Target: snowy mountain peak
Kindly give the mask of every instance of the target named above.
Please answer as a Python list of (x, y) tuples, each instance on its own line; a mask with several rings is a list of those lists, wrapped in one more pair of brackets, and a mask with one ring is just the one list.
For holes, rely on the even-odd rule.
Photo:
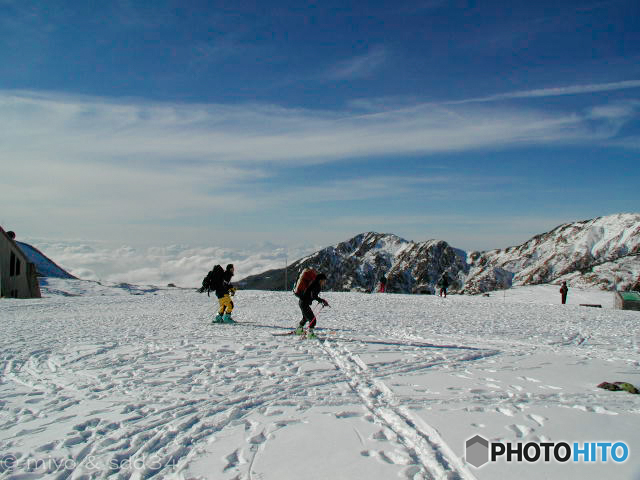
[(373, 291), (383, 273), (388, 278), (387, 291), (407, 293), (433, 293), (441, 276), (446, 272), (453, 290), (473, 294), (515, 286), (550, 283), (568, 280), (572, 286), (627, 289), (640, 277), (640, 214), (627, 213), (595, 218), (561, 225), (548, 232), (537, 235), (521, 245), (488, 251), (467, 253), (441, 240), (418, 242), (409, 241), (392, 234), (370, 232), (359, 234), (344, 242), (326, 248), (293, 263), (286, 269), (276, 269), (246, 278), (241, 283), (245, 288), (282, 290), (291, 288), (299, 272), (306, 267), (313, 267), (326, 273), (328, 277), (328, 288), (337, 291)]
[(395, 235), (367, 231), (348, 240), (326, 248), (295, 262), (287, 268), (285, 277), (285, 269), (277, 269), (243, 279), (242, 286), (251, 289), (283, 289), (286, 282), (287, 289), (291, 288), (299, 272), (308, 267), (315, 268), (326, 273), (328, 277), (328, 288), (335, 291), (373, 291), (384, 273), (388, 277), (388, 291), (407, 292), (433, 292), (437, 281), (444, 271), (450, 271), (453, 279), (458, 278), (458, 270), (466, 268), (466, 253), (453, 248), (443, 241), (431, 240), (419, 243), (408, 241)]
[(550, 231), (536, 236), (521, 245), (499, 250), (470, 253), (470, 260), (472, 265), (465, 283), (465, 293), (476, 293), (515, 286), (567, 281), (575, 286), (626, 289), (637, 279), (640, 271), (640, 214), (616, 214), (603, 217), (561, 225)]

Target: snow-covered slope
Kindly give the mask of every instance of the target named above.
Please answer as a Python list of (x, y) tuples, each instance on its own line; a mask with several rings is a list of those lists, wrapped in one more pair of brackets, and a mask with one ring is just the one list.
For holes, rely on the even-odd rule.
[(640, 214), (618, 214), (585, 221), (561, 225), (549, 232), (538, 235), (521, 245), (505, 249), (470, 253), (469, 258), (472, 265), (464, 287), (465, 293), (476, 293), (505, 288), (515, 285), (532, 285), (568, 280), (572, 286), (593, 286), (608, 290), (615, 288), (624, 290), (633, 285), (640, 274)]
[(40, 276), (46, 277), (63, 278), (72, 279), (77, 277), (72, 275), (59, 266), (53, 261), (36, 248), (24, 242), (16, 242), (17, 244), (30, 261), (36, 265), (36, 269)]
[[(331, 307), (319, 313), (318, 341), (271, 335), (289, 330), (300, 314), (291, 293), (240, 290), (234, 298), (236, 325), (210, 324), (218, 302), (193, 290), (163, 289), (133, 292), (88, 281), (47, 279), (58, 292), (85, 293), (71, 297), (49, 291), (42, 299), (0, 301), (0, 479), (326, 480), (453, 479), (464, 480), (637, 479), (640, 471), (639, 395), (596, 388), (600, 382), (626, 381), (640, 386), (637, 327), (640, 313), (611, 309), (612, 292), (571, 289), (568, 305), (559, 305), (559, 297), (550, 286), (519, 287), (491, 296), (372, 295), (353, 292), (326, 292)], [(465, 440), (477, 435), (504, 444), (555, 442), (626, 442), (630, 457), (624, 462), (604, 461), (494, 462), (477, 469), (465, 461)], [(577, 303), (602, 303), (605, 309), (580, 307)]]

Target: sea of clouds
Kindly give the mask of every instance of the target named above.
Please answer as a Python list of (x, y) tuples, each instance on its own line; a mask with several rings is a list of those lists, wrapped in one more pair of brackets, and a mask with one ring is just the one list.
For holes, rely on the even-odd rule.
[(249, 275), (261, 273), (269, 269), (280, 268), (322, 248), (318, 246), (283, 247), (271, 244), (262, 244), (242, 249), (232, 249), (220, 247), (196, 247), (185, 245), (153, 246), (109, 245), (97, 242), (75, 241), (52, 241), (29, 239), (25, 241), (37, 248), (61, 267), (80, 279), (107, 282), (165, 286), (171, 284), (181, 287), (198, 287), (206, 274), (216, 264), (226, 265), (232, 263), (235, 267), (235, 282)]

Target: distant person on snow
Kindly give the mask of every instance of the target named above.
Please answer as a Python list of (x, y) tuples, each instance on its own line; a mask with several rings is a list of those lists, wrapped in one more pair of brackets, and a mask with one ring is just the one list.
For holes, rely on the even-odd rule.
[(234, 307), (234, 304), (231, 298), (235, 293), (236, 289), (231, 283), (231, 279), (234, 274), (234, 268), (233, 264), (228, 264), (224, 273), (222, 280), (216, 288), (216, 295), (218, 299), (220, 308), (214, 322), (217, 323), (234, 323), (236, 322), (230, 317)]
[(567, 282), (565, 281), (564, 280), (560, 289), (561, 297), (562, 304), (566, 304), (568, 289)]
[(443, 295), (445, 299), (447, 295), (447, 290), (449, 285), (449, 281), (448, 276), (446, 272), (444, 272), (441, 277), (439, 283), (440, 287), (440, 291), (439, 294), (442, 298)]
[(315, 334), (314, 330), (316, 325), (316, 317), (311, 307), (313, 301), (315, 300), (325, 306), (329, 305), (327, 301), (319, 297), (319, 293), (325, 285), (327, 276), (323, 273), (319, 273), (307, 288), (299, 297), (299, 304), (303, 317), (298, 326), (295, 333), (301, 336), (304, 332), (304, 327), (307, 322), (309, 322), (308, 338), (315, 338)]
[(383, 274), (380, 279), (379, 283), (380, 283), (379, 289), (379, 293), (385, 293), (387, 280), (386, 276)]

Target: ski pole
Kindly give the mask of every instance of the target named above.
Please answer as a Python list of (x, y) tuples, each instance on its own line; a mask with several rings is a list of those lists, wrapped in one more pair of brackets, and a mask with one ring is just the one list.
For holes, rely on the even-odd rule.
[(323, 304), (321, 304), (321, 308), (316, 312), (314, 312), (314, 316), (312, 320), (312, 321), (309, 322), (309, 327), (314, 329), (317, 322), (317, 318), (318, 314), (322, 311), (325, 305)]

